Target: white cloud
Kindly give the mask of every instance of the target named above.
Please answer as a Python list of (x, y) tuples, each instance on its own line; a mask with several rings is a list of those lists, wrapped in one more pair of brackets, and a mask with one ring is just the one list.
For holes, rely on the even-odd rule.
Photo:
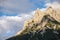
[(0, 3), (0, 7), (1, 5), (2, 9), (0, 9), (0, 11), (7, 13), (5, 14), (10, 13), (11, 14), (15, 13), (28, 12), (33, 10), (30, 8), (34, 7), (34, 4), (29, 2), (28, 0), (0, 0), (1, 2)]
[(60, 8), (60, 3), (56, 2), (52, 2), (54, 3), (46, 3), (45, 7), (46, 6), (49, 7), (50, 6), (55, 9)]
[[(22, 13), (31, 11), (35, 9), (36, 9), (37, 5), (36, 4), (41, 4), (41, 2), (45, 2), (46, 4), (46, 6), (52, 5), (50, 6), (54, 5), (55, 7), (55, 4), (59, 4), (60, 2), (60, 0), (38, 0), (34, 1), (30, 0), (33, 2), (31, 2), (28, 0), (0, 0), (0, 7), (2, 7), (2, 9), (0, 9), (1, 12), (8, 14), (16, 14), (14, 13), (20, 14), (22, 11)], [(42, 5), (40, 5), (40, 6), (41, 6)], [(45, 6), (45, 5), (44, 4), (44, 6)]]
[[(13, 34), (13, 33), (16, 33), (19, 29), (22, 29), (22, 25), (21, 25), (22, 24), (22, 17), (15, 16), (15, 17), (14, 16), (4, 16), (0, 18), (0, 35), (2, 35), (1, 37), (6, 37), (6, 36), (10, 36), (8, 34)], [(10, 33), (7, 33), (8, 31), (11, 31)], [(7, 35), (6, 35), (7, 34)]]
[(33, 11), (28, 14), (20, 14), (16, 16), (1, 16), (0, 19), (0, 39), (2, 39), (2, 40), (9, 37), (10, 36), (14, 34), (23, 28), (24, 21), (30, 18), (31, 18), (34, 13), (34, 11)]

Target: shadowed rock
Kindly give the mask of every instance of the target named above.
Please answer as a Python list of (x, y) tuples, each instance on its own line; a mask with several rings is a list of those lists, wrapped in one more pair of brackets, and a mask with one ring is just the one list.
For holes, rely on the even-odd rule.
[[(18, 32), (16, 36), (6, 39), (7, 40), (60, 40), (60, 24), (59, 17), (58, 19), (56, 15), (55, 17), (55, 9), (54, 11), (51, 7), (49, 8), (44, 12), (42, 12), (38, 9), (39, 10), (36, 10), (34, 17), (30, 20), (26, 21), (24, 24), (24, 26), (21, 32)], [(59, 12), (58, 13), (59, 15)], [(52, 17), (52, 15), (53, 15), (53, 16)], [(18, 35), (18, 33), (19, 33), (19, 34)]]

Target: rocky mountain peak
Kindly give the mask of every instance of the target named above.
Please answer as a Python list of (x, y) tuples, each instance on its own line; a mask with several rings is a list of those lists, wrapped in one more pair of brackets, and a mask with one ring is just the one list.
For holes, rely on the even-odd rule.
[[(55, 10), (51, 7), (49, 7), (43, 12), (44, 11), (40, 11), (40, 9), (38, 9), (36, 10), (34, 15), (33, 18), (29, 19), (30, 20), (25, 21), (24, 26), (22, 30), (23, 31), (21, 31), (16, 34), (18, 35), (9, 39), (8, 40), (12, 39), (10, 40), (17, 40), (15, 39), (20, 40), (20, 39), (23, 40), (60, 40), (60, 36), (57, 35), (60, 35), (60, 15), (59, 17), (60, 13), (60, 10), (59, 9)], [(53, 37), (54, 35), (54, 39)], [(30, 35), (30, 36), (29, 37), (29, 35)], [(26, 39), (23, 39), (24, 38)]]

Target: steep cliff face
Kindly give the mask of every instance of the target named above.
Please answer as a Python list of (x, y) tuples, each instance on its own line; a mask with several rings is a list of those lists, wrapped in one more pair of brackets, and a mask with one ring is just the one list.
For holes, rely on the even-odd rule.
[(6, 40), (60, 40), (60, 15), (59, 17), (60, 13), (60, 9), (54, 10), (54, 9), (50, 7), (48, 8), (43, 12), (38, 9), (36, 10), (34, 15), (32, 19), (25, 21), (24, 26), (22, 30), (23, 31), (18, 32), (17, 35)]

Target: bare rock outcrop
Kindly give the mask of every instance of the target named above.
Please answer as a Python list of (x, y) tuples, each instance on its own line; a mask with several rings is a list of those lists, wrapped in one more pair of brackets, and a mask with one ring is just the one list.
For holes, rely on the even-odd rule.
[(20, 40), (60, 40), (60, 9), (55, 10), (51, 7), (49, 7), (44, 11), (42, 11), (39, 9), (36, 10), (34, 16), (30, 19), (24, 22), (24, 26), (22, 30), (23, 31), (19, 31), (16, 36), (6, 40), (17, 40), (15, 39)]

